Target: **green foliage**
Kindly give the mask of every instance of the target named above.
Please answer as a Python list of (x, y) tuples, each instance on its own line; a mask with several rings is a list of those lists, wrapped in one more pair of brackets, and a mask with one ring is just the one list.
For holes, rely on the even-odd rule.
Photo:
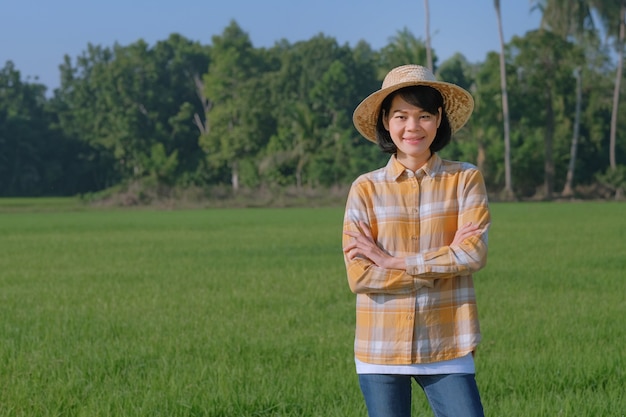
[(61, 129), (67, 136), (79, 138), (114, 159), (115, 165), (109, 168), (126, 179), (140, 178), (147, 169), (143, 163), (149, 159), (153, 145), (162, 144), (168, 154), (177, 151), (187, 170), (195, 170), (202, 159), (196, 133), (191, 128), (194, 114), (201, 114), (205, 111), (198, 99), (196, 81), (208, 68), (208, 54), (205, 48), (174, 34), (167, 40), (158, 43), (152, 48), (142, 40), (125, 47), (117, 44), (112, 48), (103, 48), (89, 45), (87, 51), (73, 64), (68, 56), (61, 68), (62, 84), (55, 97)]
[(206, 154), (211, 167), (228, 166), (231, 170), (231, 179), (234, 190), (239, 188), (240, 160), (254, 156), (264, 144), (264, 123), (268, 117), (267, 101), (263, 99), (266, 91), (262, 81), (264, 66), (260, 61), (260, 54), (253, 48), (248, 36), (235, 22), (231, 22), (221, 37), (214, 36), (211, 52), (211, 64), (204, 78), (204, 93), (214, 103), (207, 115), (207, 121), (211, 129), (200, 137), (200, 143)]
[(621, 194), (623, 195), (626, 191), (626, 165), (618, 165), (614, 169), (609, 167), (604, 173), (598, 174), (598, 181), (602, 184), (606, 186), (611, 190), (617, 194)]
[[(542, 128), (544, 180), (543, 194), (550, 199), (554, 191), (557, 171), (555, 154), (560, 146), (561, 154), (567, 155), (568, 142), (563, 143), (558, 140), (569, 140), (571, 136), (571, 127), (560, 133), (563, 124), (560, 119), (573, 120), (573, 100), (571, 100), (566, 113), (563, 99), (575, 91), (573, 71), (582, 62), (582, 55), (573, 45), (550, 31), (539, 30), (527, 33), (524, 38), (514, 38), (510, 44), (514, 50), (513, 61), (518, 73), (510, 82), (510, 91), (515, 91), (521, 100), (513, 101), (512, 111), (521, 115), (519, 123), (532, 130), (538, 125)], [(525, 111), (532, 106), (535, 111), (531, 112)], [(565, 177), (564, 170), (561, 170), (561, 178)]]
[[(415, 37), (411, 31), (405, 27), (397, 32), (397, 34), (389, 39), (389, 44), (381, 49), (380, 56), (380, 70), (379, 75), (382, 79), (388, 70), (401, 65), (410, 64), (418, 64), (426, 66), (427, 62), (426, 55), (426, 44), (420, 39)], [(436, 54), (433, 57), (433, 64), (436, 64)]]
[(56, 124), (56, 114), (45, 96), (46, 87), (41, 84), (22, 80), (20, 73), (10, 60), (0, 71), (0, 196), (68, 195), (83, 191), (90, 183), (85, 177), (89, 168), (87, 158), (89, 154), (86, 146), (74, 138), (64, 136), (59, 130)]
[[(68, 212), (66, 203), (47, 200), (46, 211), (4, 213), (0, 218), (4, 247), (0, 261), (0, 341), (1, 416), (221, 416), (364, 416), (365, 411), (353, 363), (354, 296), (348, 289), (341, 251), (342, 208), (163, 211), (117, 210), (81, 210)], [(623, 273), (626, 261), (619, 251), (626, 235), (623, 203), (541, 204), (492, 204), (489, 265), (475, 276), (483, 338), (476, 357), (478, 383), (488, 416), (612, 416), (624, 413), (625, 404), (626, 365), (622, 341), (626, 336)], [(430, 414), (421, 390), (414, 388), (414, 415)], [(22, 206), (25, 202), (0, 200), (0, 207)]]
[[(388, 158), (357, 134), (350, 119), (358, 102), (379, 87), (383, 76), (393, 66), (409, 63), (425, 64), (426, 45), (407, 28), (398, 31), (381, 50), (373, 50), (365, 41), (351, 47), (323, 34), (292, 44), (283, 39), (270, 48), (255, 48), (244, 30), (234, 20), (206, 46), (174, 34), (152, 46), (141, 40), (128, 45), (87, 45), (86, 50), (74, 59), (66, 56), (60, 68), (61, 86), (46, 98), (44, 85), (22, 80), (11, 62), (0, 72), (0, 195), (67, 195), (97, 191), (145, 180), (173, 187), (218, 187), (272, 189), (289, 185), (297, 188), (346, 186), (360, 174), (382, 166)], [(626, 143), (618, 134), (616, 147), (609, 144), (614, 69), (610, 48), (602, 44), (597, 30), (588, 28), (587, 10), (581, 2), (573, 2), (567, 14), (560, 10), (571, 2), (549, 2), (544, 10), (546, 23), (543, 28), (515, 38), (506, 47), (506, 72), (510, 110), (512, 182), (517, 197), (549, 197), (564, 184), (569, 164), (576, 105), (574, 69), (581, 69), (583, 85), (574, 186), (592, 190), (614, 151), (619, 162), (626, 158)], [(504, 160), (502, 106), (498, 55), (490, 52), (484, 62), (470, 63), (459, 53), (437, 66), (436, 77), (469, 89), (475, 98), (475, 114), (441, 156), (475, 163), (484, 174), (489, 191), (496, 196), (504, 187)], [(592, 8), (604, 16), (609, 9), (594, 3)], [(618, 119), (617, 132), (626, 130), (626, 118)]]
[(178, 152), (174, 151), (169, 155), (166, 154), (165, 148), (162, 143), (157, 143), (152, 146), (149, 157), (146, 158), (142, 163), (150, 177), (154, 178), (159, 183), (168, 184), (172, 184), (174, 180), (174, 174), (178, 165)]

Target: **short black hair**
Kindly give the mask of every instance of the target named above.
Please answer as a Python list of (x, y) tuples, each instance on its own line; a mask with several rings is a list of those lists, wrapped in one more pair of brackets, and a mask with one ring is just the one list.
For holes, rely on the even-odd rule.
[(436, 152), (442, 149), (450, 143), (452, 134), (451, 127), (445, 109), (443, 97), (439, 91), (433, 87), (422, 85), (405, 87), (397, 90), (388, 95), (382, 102), (376, 127), (376, 136), (377, 142), (382, 151), (387, 153), (394, 154), (397, 152), (397, 148), (383, 122), (383, 118), (385, 114), (389, 114), (391, 103), (394, 97), (399, 96), (406, 102), (434, 115), (438, 115), (438, 109), (442, 108), (442, 119), (437, 131), (435, 138), (430, 147), (432, 153)]

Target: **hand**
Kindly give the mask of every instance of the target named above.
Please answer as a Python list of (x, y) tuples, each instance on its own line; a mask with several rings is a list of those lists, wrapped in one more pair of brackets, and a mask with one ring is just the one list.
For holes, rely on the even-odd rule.
[(403, 258), (396, 258), (388, 254), (377, 245), (372, 235), (370, 227), (361, 220), (358, 224), (360, 231), (356, 232), (350, 231), (344, 231), (344, 234), (350, 236), (354, 239), (344, 246), (343, 250), (349, 260), (352, 260), (360, 255), (368, 259), (379, 266), (388, 269), (406, 269), (406, 264)]
[(456, 231), (454, 239), (450, 246), (456, 245), (460, 245), (464, 240), (468, 238), (482, 233), (484, 229), (480, 229), (479, 226), (475, 225), (471, 222), (468, 222)]

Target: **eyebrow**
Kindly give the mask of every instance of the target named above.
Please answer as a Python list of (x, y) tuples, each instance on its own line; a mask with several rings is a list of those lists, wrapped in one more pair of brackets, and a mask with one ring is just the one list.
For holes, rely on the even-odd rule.
[(399, 113), (397, 112), (404, 113), (408, 113), (414, 111), (418, 113), (426, 113), (431, 114), (431, 113), (423, 109), (419, 108), (415, 108), (415, 110), (411, 109), (398, 108), (394, 109), (392, 109), (394, 108), (390, 109), (390, 113)]

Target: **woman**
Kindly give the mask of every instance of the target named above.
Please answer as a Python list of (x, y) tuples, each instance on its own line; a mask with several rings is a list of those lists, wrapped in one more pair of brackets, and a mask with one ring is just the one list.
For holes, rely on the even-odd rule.
[(473, 98), (467, 91), (453, 84), (437, 81), (428, 69), (415, 65), (406, 65), (391, 70), (384, 79), (381, 89), (364, 99), (355, 110), (353, 120), (356, 128), (364, 137), (392, 155), (386, 167), (362, 175), (353, 183), (346, 203), (343, 246), (349, 284), (356, 297), (355, 362), (361, 388), (370, 417), (410, 416), (412, 378), (422, 387), (435, 416), (483, 416), (483, 410), (476, 382), (473, 354), (480, 340), (480, 334), (472, 274), (485, 266), (487, 254), (487, 231), (490, 221), (486, 190), (481, 173), (472, 164), (442, 160), (436, 153), (448, 144), (452, 135), (467, 122), (473, 109)]

